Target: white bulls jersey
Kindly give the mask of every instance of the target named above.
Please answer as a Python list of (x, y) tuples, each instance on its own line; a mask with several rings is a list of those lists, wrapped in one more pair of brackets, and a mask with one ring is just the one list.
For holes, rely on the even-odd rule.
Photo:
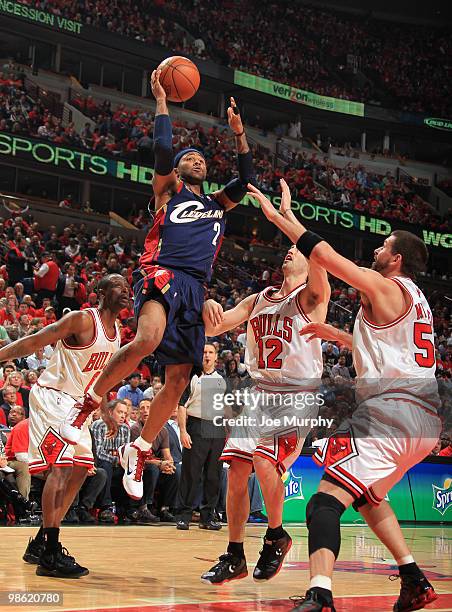
[(252, 312), (248, 321), (245, 363), (251, 377), (264, 390), (277, 390), (286, 391), (306, 389), (315, 389), (319, 386), (323, 368), (321, 342), (317, 339), (307, 343), (305, 336), (300, 336), (299, 332), (310, 321), (303, 311), (299, 301), (300, 292), (307, 286), (305, 284), (298, 287), (284, 298), (276, 298), (272, 297), (278, 289), (272, 286), (258, 294)]
[(435, 376), (436, 367), (433, 328), (433, 316), (426, 298), (414, 282), (406, 277), (392, 277), (391, 280), (399, 285), (410, 296), (410, 303), (403, 314), (394, 321), (385, 325), (376, 325), (367, 319), (361, 306), (356, 318), (353, 335), (353, 360), (357, 375), (357, 393), (360, 402), (376, 395), (384, 394), (388, 397), (413, 400), (430, 409), (436, 409), (439, 401)]
[(94, 324), (94, 336), (89, 345), (77, 347), (70, 346), (65, 340), (59, 340), (47, 367), (40, 377), (38, 382), (39, 386), (60, 390), (76, 399), (82, 398), (86, 391), (95, 381), (113, 355), (120, 348), (120, 333), (115, 324), (115, 338), (110, 338), (107, 334), (97, 309), (89, 309), (84, 310), (92, 316)]

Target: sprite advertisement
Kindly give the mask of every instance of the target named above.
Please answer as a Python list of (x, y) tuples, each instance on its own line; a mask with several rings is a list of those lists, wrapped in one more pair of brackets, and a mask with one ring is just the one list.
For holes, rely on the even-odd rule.
[[(418, 521), (439, 522), (452, 522), (452, 464), (423, 462), (410, 470), (389, 492), (386, 498), (400, 521), (414, 522)], [(285, 489), (285, 496), (283, 518), (285, 523), (304, 522), (306, 506), (311, 496), (316, 492), (324, 470), (317, 466), (309, 456), (300, 456), (291, 468), (282, 477)], [(342, 516), (341, 523), (364, 523), (360, 514), (350, 506)]]

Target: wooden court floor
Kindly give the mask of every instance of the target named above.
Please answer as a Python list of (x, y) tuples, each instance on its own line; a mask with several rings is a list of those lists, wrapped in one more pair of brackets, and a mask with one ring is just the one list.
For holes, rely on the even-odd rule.
[[(0, 588), (2, 603), (0, 610), (10, 612), (15, 609), (25, 612), (67, 611), (192, 612), (289, 612), (293, 606), (288, 596), (304, 594), (308, 584), (307, 533), (305, 526), (288, 526), (294, 542), (283, 569), (273, 580), (263, 585), (253, 582), (251, 574), (259, 552), (265, 526), (248, 525), (245, 546), (250, 574), (247, 578), (219, 587), (210, 587), (200, 582), (200, 575), (210, 567), (225, 550), (227, 541), (227, 528), (217, 532), (202, 531), (195, 524), (187, 531), (177, 531), (174, 526), (141, 526), (63, 527), (61, 540), (78, 561), (90, 569), (90, 575), (78, 580), (60, 580), (35, 576), (35, 567), (24, 563), (21, 558), (30, 535), (36, 533), (36, 528), (6, 527), (0, 529)], [(395, 563), (366, 526), (343, 527), (343, 542), (334, 581), (336, 607), (338, 612), (390, 612), (399, 590), (399, 581), (388, 580), (396, 570)], [(427, 609), (452, 612), (452, 527), (406, 527), (404, 532), (418, 562), (424, 569), (441, 597)], [(63, 605), (5, 605), (5, 591), (62, 591)]]

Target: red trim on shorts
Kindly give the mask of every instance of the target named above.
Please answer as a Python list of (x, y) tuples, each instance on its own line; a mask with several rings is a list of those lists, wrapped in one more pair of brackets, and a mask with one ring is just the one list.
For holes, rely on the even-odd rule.
[(316, 451), (311, 457), (314, 462), (319, 466), (323, 466), (323, 461), (320, 456)]
[(94, 466), (94, 458), (79, 457), (75, 456), (74, 455), (73, 460), (74, 465), (78, 466), (87, 467), (88, 469)]
[(218, 461), (222, 461), (229, 464), (233, 461), (236, 461), (245, 463), (249, 465), (253, 465), (253, 460), (248, 458), (232, 455), (231, 456), (227, 456), (225, 457), (221, 456)]
[(362, 309), (362, 318), (364, 323), (368, 326), (374, 329), (378, 330), (387, 329), (394, 326), (402, 321), (410, 312), (413, 306), (413, 298), (411, 294), (405, 286), (398, 279), (394, 278), (388, 279), (391, 280), (397, 284), (401, 289), (404, 294), (408, 294), (410, 300), (410, 304), (402, 314), (396, 319), (389, 323), (383, 325), (379, 325), (374, 323), (367, 318), (364, 313), (364, 309)]
[(267, 294), (272, 290), (278, 291), (282, 287), (271, 286), (265, 289), (262, 293), (263, 297), (268, 301), (273, 303), (277, 303), (281, 302), (285, 300), (306, 283), (302, 283), (296, 287), (289, 293), (285, 296), (281, 298), (274, 298)]
[(367, 500), (368, 498), (371, 504), (372, 502), (372, 505), (378, 506), (384, 498), (381, 498), (376, 495), (373, 490), (371, 485), (364, 494)]
[[(350, 474), (345, 470), (339, 466), (335, 466), (332, 471), (330, 467), (325, 467), (325, 471), (331, 478), (335, 479), (348, 489), (353, 496), (357, 499), (362, 495), (366, 494), (367, 487), (358, 481), (355, 477)], [(355, 486), (355, 487), (347, 481), (344, 477), (348, 478)], [(338, 470), (339, 474), (336, 472)]]
[(29, 473), (38, 473), (46, 470), (53, 466), (58, 467), (72, 467), (73, 463), (72, 459), (67, 459), (65, 460), (61, 460), (51, 464), (50, 463), (34, 462), (29, 464)]
[(93, 346), (97, 339), (98, 333), (95, 315), (93, 313), (91, 309), (86, 309), (86, 313), (87, 311), (93, 319), (94, 329), (94, 336), (92, 340), (89, 344), (81, 346), (73, 346), (67, 343), (65, 339), (62, 339), (62, 343), (65, 348), (67, 348), (71, 350), (84, 350), (92, 346)]

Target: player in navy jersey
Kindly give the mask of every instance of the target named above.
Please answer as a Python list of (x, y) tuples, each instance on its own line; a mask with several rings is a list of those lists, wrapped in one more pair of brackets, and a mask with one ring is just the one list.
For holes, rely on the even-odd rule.
[(61, 428), (61, 435), (70, 442), (77, 443), (80, 425), (99, 404), (103, 396), (115, 385), (133, 371), (144, 357), (154, 352), (160, 364), (166, 365), (165, 384), (152, 403), (150, 414), (139, 438), (132, 444), (125, 445), (120, 451), (121, 463), (125, 471), (124, 486), (129, 496), (139, 499), (143, 496), (142, 473), (145, 461), (149, 456), (152, 442), (173, 411), (189, 381), (193, 366), (201, 368), (205, 338), (203, 318), (204, 284), (211, 276), (213, 263), (221, 245), (225, 227), (225, 213), (236, 206), (247, 192), (247, 183), (254, 180), (252, 158), (240, 116), (233, 98), (228, 109), (229, 126), (235, 134), (238, 156), (238, 178), (231, 180), (224, 188), (209, 195), (202, 194), (202, 186), (207, 174), (206, 161), (201, 151), (191, 148), (180, 151), (174, 156), (172, 146), (172, 129), (167, 106), (165, 92), (159, 81), (160, 72), (154, 70), (151, 81), (152, 91), (157, 101), (154, 134), (155, 172), (153, 182), (156, 217), (145, 243), (145, 251), (134, 274), (135, 315), (139, 321), (135, 340), (120, 349), (88, 392), (82, 403), (75, 406), (73, 416)]

